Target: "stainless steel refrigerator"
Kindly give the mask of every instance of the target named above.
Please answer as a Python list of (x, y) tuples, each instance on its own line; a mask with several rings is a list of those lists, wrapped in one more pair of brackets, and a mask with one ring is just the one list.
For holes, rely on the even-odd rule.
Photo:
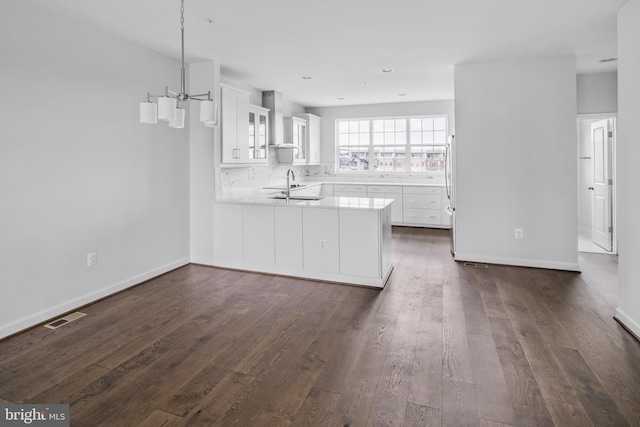
[(448, 201), (448, 205), (446, 209), (447, 213), (451, 216), (450, 243), (450, 250), (455, 259), (456, 249), (456, 217), (455, 194), (455, 136), (451, 134), (448, 138), (445, 154), (445, 184)]

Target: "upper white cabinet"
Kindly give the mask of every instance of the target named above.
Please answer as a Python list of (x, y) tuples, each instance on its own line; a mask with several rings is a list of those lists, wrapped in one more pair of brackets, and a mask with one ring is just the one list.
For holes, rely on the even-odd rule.
[(313, 114), (305, 113), (307, 114), (297, 114), (294, 116), (306, 120), (306, 139), (305, 143), (306, 147), (306, 164), (320, 164), (321, 160), (321, 140), (320, 125), (321, 117)]
[(227, 85), (221, 84), (221, 120), (222, 150), (222, 163), (230, 164), (237, 163), (247, 163), (249, 158), (248, 156), (249, 152), (247, 142), (247, 135), (249, 124), (249, 93), (239, 90)]
[(268, 120), (268, 109), (249, 104), (249, 93), (221, 83), (221, 124), (222, 146), (222, 164), (268, 163), (268, 153), (267, 138), (269, 125)]
[(302, 118), (294, 116), (284, 118), (284, 143), (293, 146), (292, 159), (293, 163), (306, 163), (307, 122)]
[(265, 108), (253, 105), (249, 105), (248, 122), (248, 161), (252, 163), (268, 163), (268, 143), (269, 127), (268, 114), (269, 110)]
[(281, 156), (281, 161), (287, 162), (291, 161), (297, 164), (320, 164), (321, 157), (320, 132), (320, 117), (312, 114), (304, 113), (306, 114), (298, 114), (284, 119), (284, 143), (294, 146), (292, 159), (289, 157)]

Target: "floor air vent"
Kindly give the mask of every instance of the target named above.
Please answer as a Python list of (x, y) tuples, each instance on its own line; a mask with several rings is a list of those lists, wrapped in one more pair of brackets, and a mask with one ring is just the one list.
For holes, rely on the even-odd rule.
[(464, 265), (465, 266), (488, 269), (488, 265), (486, 264), (470, 262), (465, 262)]
[(87, 314), (79, 312), (75, 312), (67, 315), (61, 318), (44, 325), (47, 328), (52, 329), (56, 329), (66, 324), (76, 320), (85, 316)]

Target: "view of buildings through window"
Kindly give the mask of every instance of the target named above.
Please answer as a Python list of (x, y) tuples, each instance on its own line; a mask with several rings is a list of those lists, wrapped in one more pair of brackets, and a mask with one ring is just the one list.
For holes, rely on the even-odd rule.
[(444, 155), (447, 136), (447, 116), (414, 116), (406, 117), (355, 119), (336, 119), (336, 140), (337, 172), (357, 171), (362, 172), (421, 172), (444, 171)]

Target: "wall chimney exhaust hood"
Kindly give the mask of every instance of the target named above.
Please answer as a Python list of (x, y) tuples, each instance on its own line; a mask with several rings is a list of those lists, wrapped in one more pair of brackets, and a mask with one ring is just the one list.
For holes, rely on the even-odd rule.
[(274, 147), (283, 144), (284, 134), (283, 102), (283, 97), (282, 93), (274, 90), (262, 92), (262, 106), (269, 109), (269, 114), (268, 112), (270, 127), (269, 138), (268, 145)]

